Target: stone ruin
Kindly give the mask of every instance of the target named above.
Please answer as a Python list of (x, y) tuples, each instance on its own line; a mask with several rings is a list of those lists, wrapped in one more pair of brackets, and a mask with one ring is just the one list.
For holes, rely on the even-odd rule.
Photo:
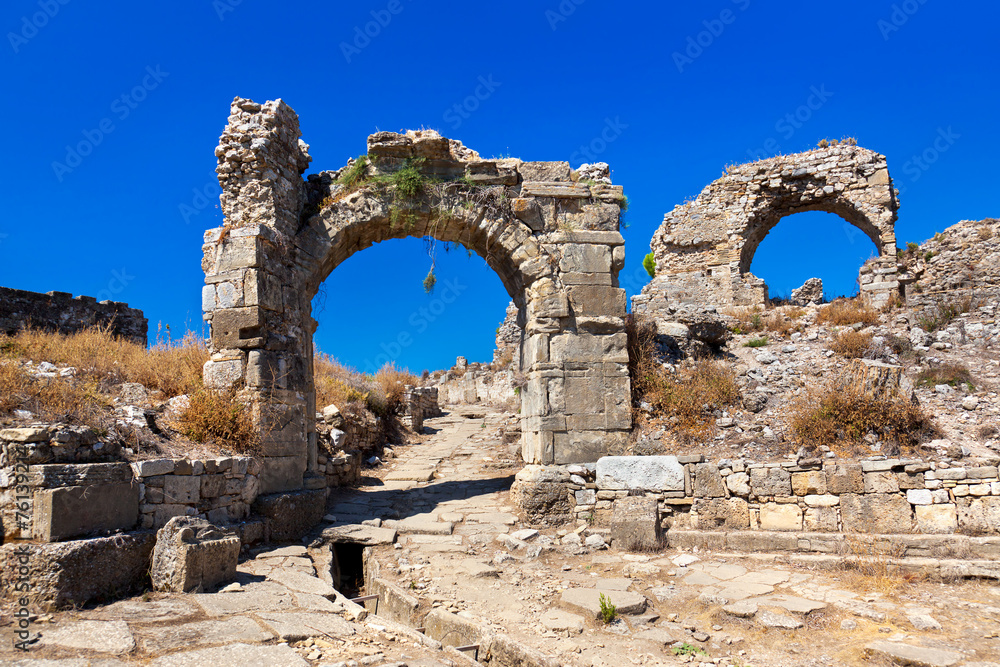
[(147, 345), (148, 322), (141, 310), (129, 308), (128, 304), (86, 296), (74, 296), (68, 293), (55, 291), (40, 293), (0, 287), (0, 334), (12, 335), (29, 326), (52, 332), (67, 334), (80, 332), (93, 327), (108, 327), (112, 335), (142, 345)]
[(226, 387), (242, 381), (250, 395), (263, 436), (262, 494), (319, 487), (312, 338), (318, 324), (311, 314), (311, 302), (326, 277), (349, 256), (383, 240), (413, 236), (460, 243), (481, 255), (497, 273), (517, 307), (525, 312), (525, 328), (517, 364), (527, 380), (522, 391), (522, 456), (530, 463), (569, 463), (595, 460), (616, 444), (624, 442), (632, 425), (624, 318), (626, 293), (617, 284), (626, 255), (619, 225), (623, 195), (621, 186), (576, 181), (567, 162), (525, 162), (515, 159), (486, 160), (462, 144), (431, 131), (374, 134), (368, 138), (367, 157), (374, 175), (386, 176), (412, 165), (435, 181), (424, 197), (398, 198), (392, 189), (364, 188), (353, 191), (338, 183), (338, 171), (301, 177), (312, 159), (300, 137), (298, 117), (281, 99), (261, 104), (237, 97), (217, 151), (225, 226), (205, 232), (203, 309), (211, 328), (211, 360), (203, 369), (206, 386)]
[(776, 157), (729, 168), (724, 176), (707, 186), (694, 200), (675, 207), (666, 217), (650, 243), (656, 262), (656, 275), (635, 302), (641, 309), (656, 313), (673, 304), (711, 304), (717, 306), (754, 306), (768, 303), (768, 287), (749, 271), (760, 241), (786, 216), (806, 211), (823, 211), (835, 214), (868, 235), (878, 250), (879, 258), (866, 265), (867, 273), (862, 277), (861, 291), (876, 305), (882, 305), (895, 295), (901, 295), (901, 285), (897, 277), (895, 224), (899, 205), (885, 156), (857, 146), (841, 144), (797, 154)]

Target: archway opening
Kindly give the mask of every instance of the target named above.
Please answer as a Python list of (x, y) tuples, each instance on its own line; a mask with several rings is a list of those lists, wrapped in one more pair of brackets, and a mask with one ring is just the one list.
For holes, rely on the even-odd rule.
[(787, 299), (793, 290), (801, 286), (810, 278), (823, 279), (824, 296), (829, 300), (840, 296), (852, 296), (858, 293), (858, 272), (866, 260), (879, 255), (878, 248), (867, 234), (838, 215), (821, 211), (811, 211), (785, 216), (769, 231), (756, 249), (750, 267), (751, 273), (767, 283), (771, 300)]

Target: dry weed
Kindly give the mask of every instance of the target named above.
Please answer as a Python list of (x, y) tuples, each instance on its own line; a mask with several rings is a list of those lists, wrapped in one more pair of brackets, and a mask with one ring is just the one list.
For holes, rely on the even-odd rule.
[(873, 335), (869, 332), (859, 332), (852, 329), (845, 329), (835, 336), (830, 344), (829, 348), (836, 353), (848, 358), (865, 358), (871, 350), (872, 341)]
[(847, 326), (859, 323), (870, 325), (879, 323), (879, 312), (869, 307), (861, 298), (838, 299), (817, 311), (816, 324), (822, 325), (827, 324), (837, 326)]
[(179, 430), (186, 436), (195, 441), (204, 443), (210, 442), (244, 455), (255, 455), (260, 452), (261, 438), (260, 426), (255, 419), (250, 405), (235, 387), (227, 390), (219, 391), (201, 388), (190, 395), (190, 406), (178, 419)]

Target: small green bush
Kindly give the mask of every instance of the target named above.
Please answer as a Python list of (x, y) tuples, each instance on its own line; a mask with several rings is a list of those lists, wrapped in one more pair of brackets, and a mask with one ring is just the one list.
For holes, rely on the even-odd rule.
[(671, 648), (674, 655), (683, 656), (693, 655), (694, 656), (706, 656), (707, 652), (700, 648), (692, 645), (686, 642)]
[(651, 278), (655, 277), (656, 267), (655, 259), (654, 254), (651, 252), (645, 256), (642, 263), (645, 269)]
[(604, 623), (608, 624), (614, 621), (618, 615), (616, 607), (604, 593), (599, 594), (600, 613), (601, 619)]
[(352, 189), (363, 183), (367, 179), (369, 163), (367, 155), (361, 155), (355, 161), (338, 180), (338, 183), (349, 189)]
[(753, 348), (758, 348), (763, 347), (768, 345), (770, 341), (767, 336), (757, 338), (753, 338), (747, 341), (743, 345), (744, 347)]

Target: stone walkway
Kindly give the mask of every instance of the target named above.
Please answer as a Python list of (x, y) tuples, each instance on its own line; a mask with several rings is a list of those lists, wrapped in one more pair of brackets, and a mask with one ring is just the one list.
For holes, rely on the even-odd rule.
[[(380, 576), (415, 601), (414, 617), (425, 619), (427, 635), (385, 617), (393, 615), (370, 601), (366, 610), (336, 591), (318, 550), (301, 545), (273, 546), (255, 552), (239, 566), (239, 582), (218, 592), (193, 595), (152, 594), (93, 609), (38, 618), (32, 628), (42, 636), (29, 655), (11, 651), (12, 628), (3, 626), (0, 663), (27, 667), (141, 664), (160, 665), (293, 665), (438, 667), (474, 664), (475, 651), (457, 652), (454, 647), (478, 643), (477, 637), (500, 633), (533, 653), (532, 667), (615, 667), (626, 665), (813, 666), (883, 664), (977, 667), (1000, 667), (1000, 586), (980, 581), (950, 585), (797, 567), (784, 556), (765, 554), (652, 553), (632, 554), (607, 550), (605, 530), (585, 524), (540, 531), (521, 525), (507, 494), (515, 471), (498, 435), (506, 416), (468, 406), (426, 422), (435, 433), (422, 444), (396, 447), (395, 456), (359, 489), (340, 491), (330, 499), (328, 521), (319, 528), (328, 539), (368, 542)], [(602, 600), (615, 606), (618, 618), (607, 624), (599, 620)], [(516, 664), (497, 658), (493, 665)]]

